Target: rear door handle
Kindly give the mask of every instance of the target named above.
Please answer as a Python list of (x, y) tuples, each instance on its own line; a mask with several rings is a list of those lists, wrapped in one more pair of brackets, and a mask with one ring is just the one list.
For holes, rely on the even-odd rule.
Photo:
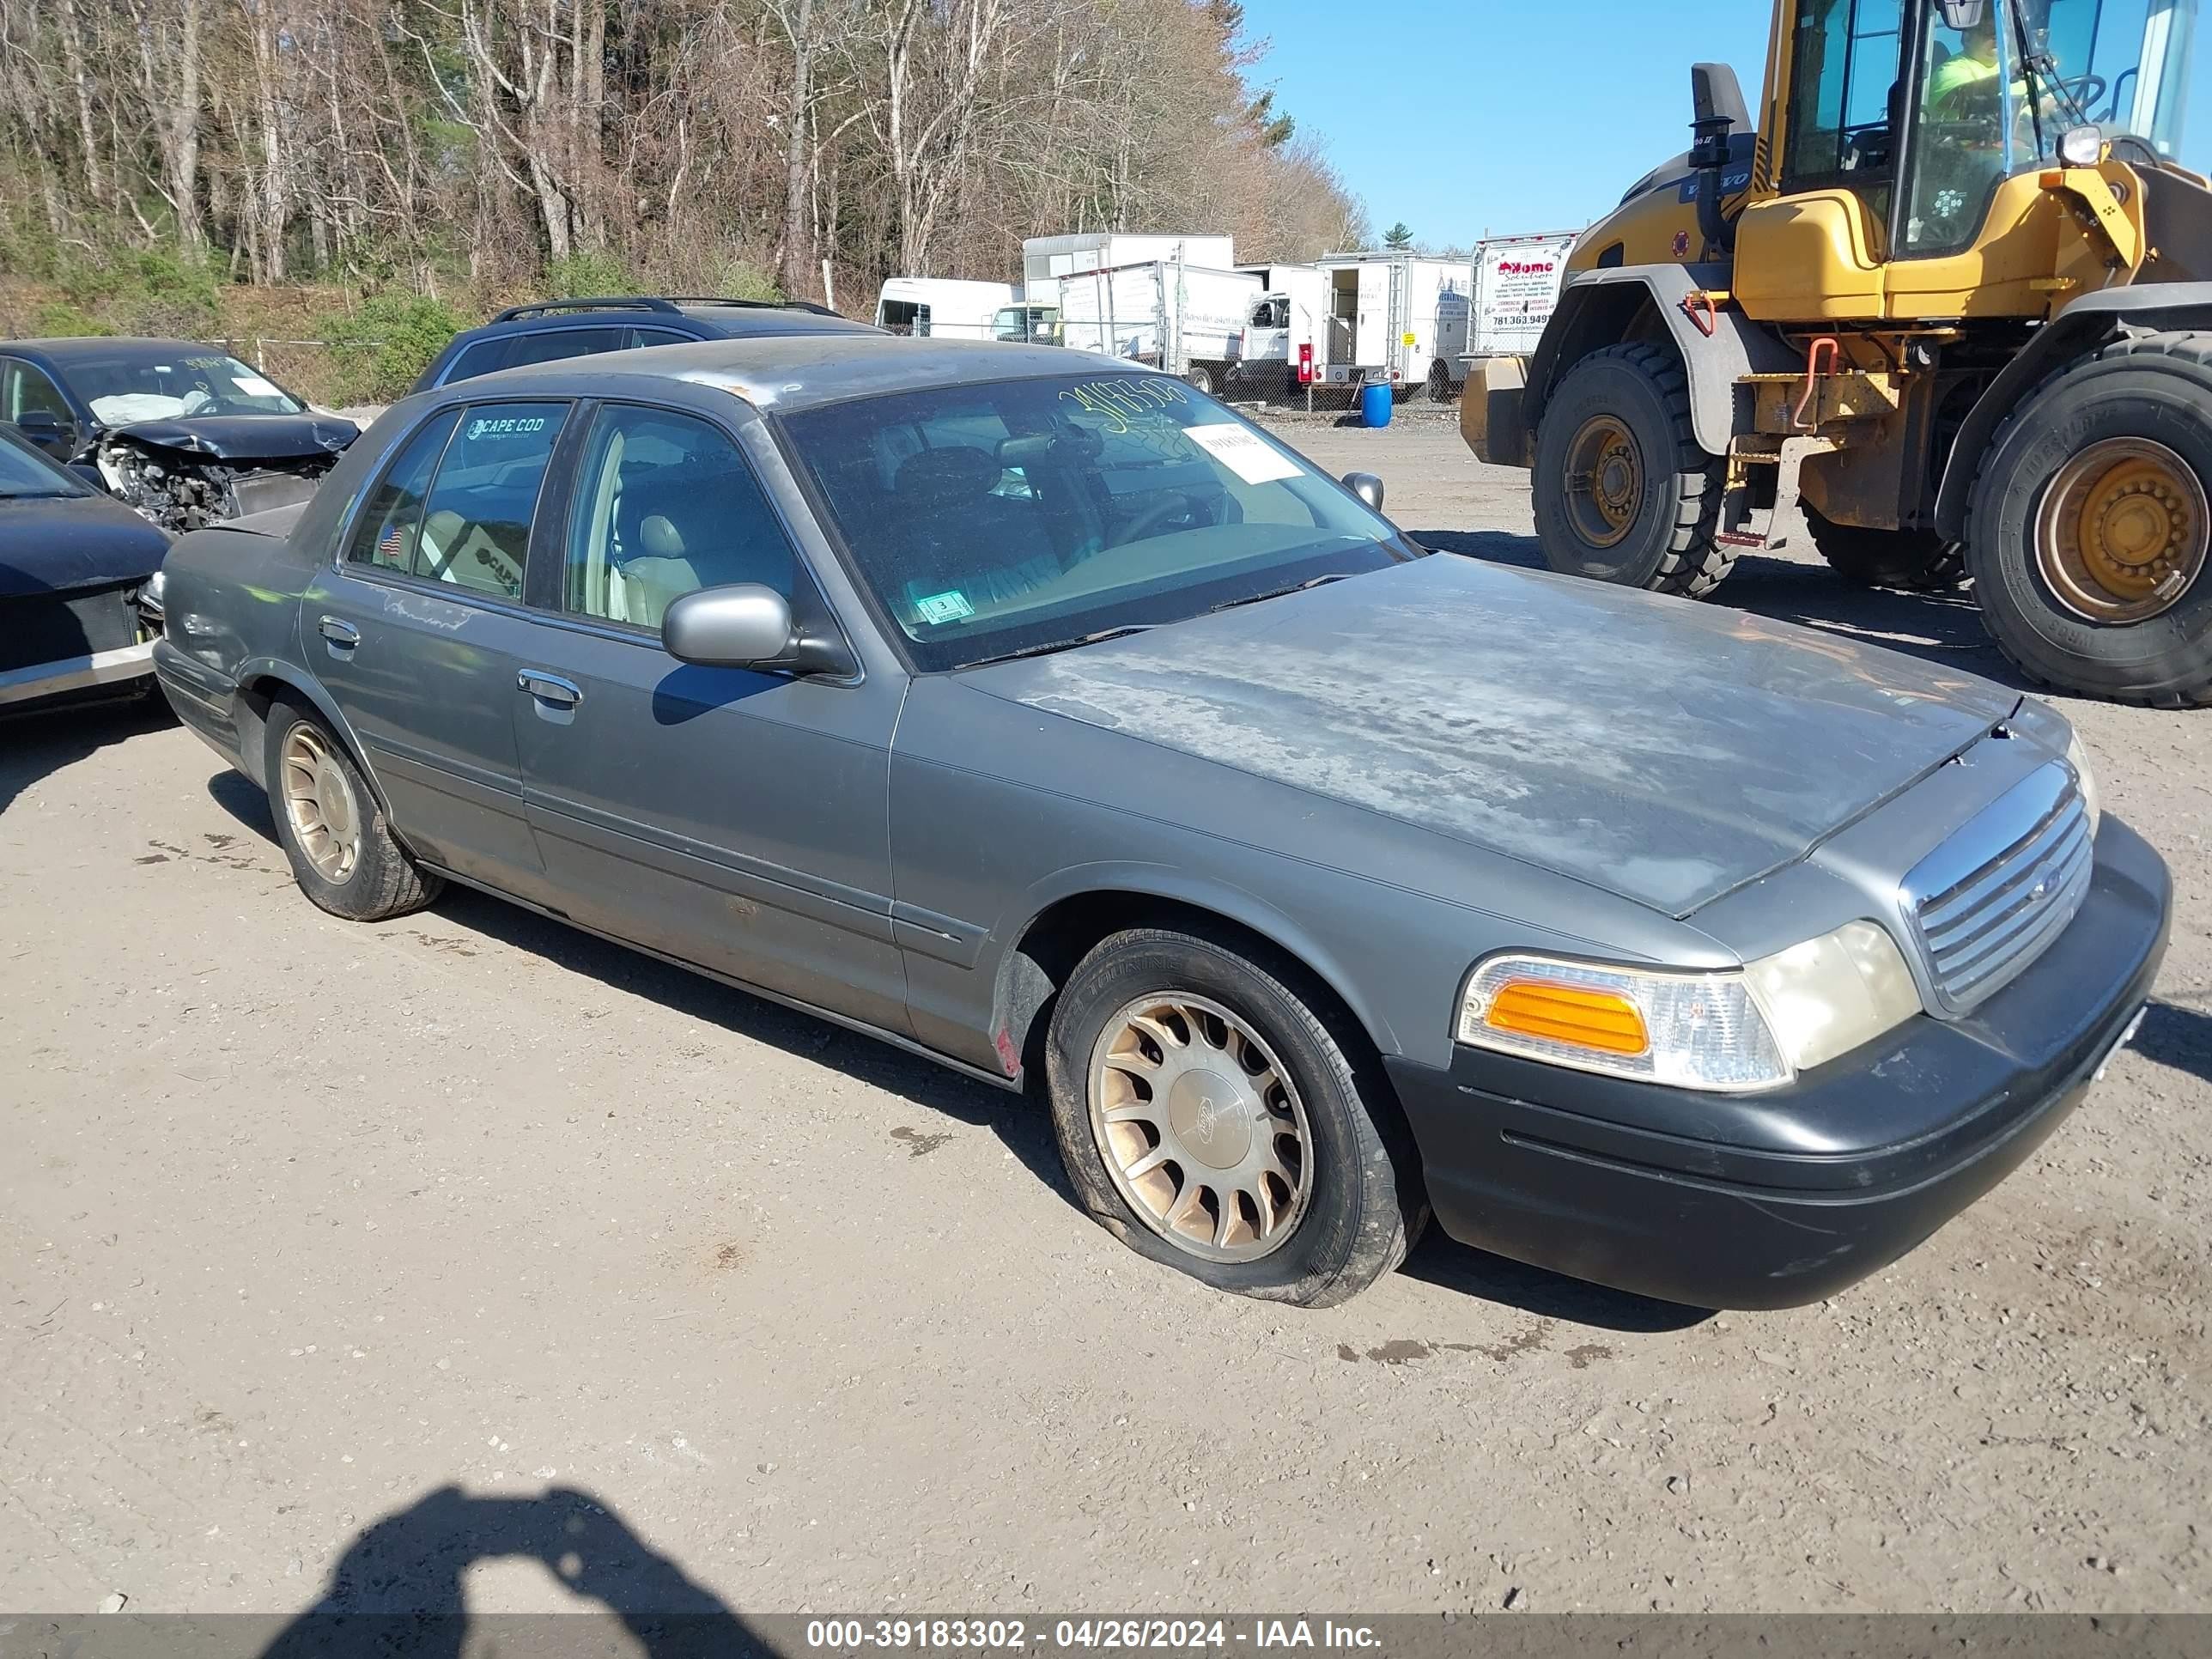
[(562, 708), (574, 708), (581, 702), (583, 694), (580, 687), (572, 681), (536, 670), (524, 669), (517, 672), (517, 687), (543, 702)]
[(358, 645), (361, 636), (358, 629), (353, 625), (337, 617), (326, 615), (319, 619), (319, 633), (335, 648), (349, 649)]

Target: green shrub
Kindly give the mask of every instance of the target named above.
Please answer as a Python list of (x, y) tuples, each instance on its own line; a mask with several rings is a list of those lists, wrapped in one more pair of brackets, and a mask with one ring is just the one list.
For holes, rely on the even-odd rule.
[(786, 297), (772, 273), (761, 266), (738, 258), (718, 264), (714, 269), (711, 292), (720, 297), (758, 301), (780, 301)]
[(203, 258), (167, 248), (152, 248), (131, 254), (113, 291), (114, 307), (131, 318), (136, 328), (146, 333), (198, 337), (216, 335), (221, 330), (220, 283), (213, 266)]
[(619, 257), (607, 251), (580, 251), (549, 262), (545, 270), (545, 283), (549, 298), (567, 299), (619, 295), (634, 291), (635, 279)]
[(397, 292), (374, 295), (353, 312), (328, 314), (320, 320), (319, 331), (331, 348), (334, 399), (341, 404), (387, 402), (404, 395), (416, 379), (466, 322), (441, 299)]
[(66, 301), (48, 301), (38, 307), (33, 314), (33, 332), (39, 337), (51, 338), (110, 336), (117, 332), (112, 325)]

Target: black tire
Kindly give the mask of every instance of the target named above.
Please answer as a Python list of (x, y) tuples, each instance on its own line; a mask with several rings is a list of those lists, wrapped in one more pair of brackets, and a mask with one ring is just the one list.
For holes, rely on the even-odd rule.
[(1205, 364), (1193, 364), (1182, 377), (1187, 384), (1209, 396), (1215, 394), (1218, 389), (1217, 377), (1211, 366)]
[(2128, 623), (2090, 622), (2063, 605), (2038, 565), (2035, 524), (2047, 489), (2069, 461), (2088, 446), (2111, 438), (2147, 438), (2181, 459), (2202, 484), (2212, 489), (2212, 334), (2174, 332), (2121, 340), (2066, 365), (2045, 380), (1998, 429), (1978, 467), (1970, 506), (1966, 557), (1987, 630), (2009, 661), (2028, 678), (2057, 689), (2116, 701), (2170, 708), (2212, 705), (2212, 566), (2203, 569), (2162, 614)]
[[(1426, 1223), (1427, 1206), (1417, 1154), (1389, 1084), (1364, 1041), (1298, 967), (1226, 936), (1218, 939), (1191, 932), (1139, 927), (1107, 938), (1076, 966), (1056, 1000), (1047, 1038), (1045, 1077), (1062, 1159), (1079, 1199), (1096, 1220), (1137, 1252), (1224, 1291), (1312, 1308), (1341, 1304), (1397, 1267)], [(1257, 1260), (1231, 1262), (1201, 1260), (1166, 1240), (1131, 1206), (1109, 1175), (1091, 1126), (1089, 1096), (1091, 1055), (1109, 1021), (1129, 1001), (1160, 991), (1179, 991), (1209, 999), (1247, 1022), (1288, 1068), (1306, 1111), (1314, 1146), (1308, 1206), (1284, 1243)]]
[(1802, 509), (1810, 537), (1821, 556), (1841, 577), (1866, 586), (1925, 592), (1948, 592), (1964, 584), (1966, 574), (1963, 544), (1948, 541), (1932, 530), (1881, 530), (1840, 524), (1826, 519), (1808, 504)]
[[(318, 714), (301, 706), (278, 702), (270, 708), (265, 728), (264, 775), (277, 837), (301, 890), (321, 909), (346, 920), (379, 922), (420, 909), (436, 898), (444, 884), (437, 874), (421, 868), (394, 839), (382, 810), (349, 751)], [(341, 774), (362, 813), (360, 854), (343, 881), (332, 881), (319, 870), (303, 846), (284, 799), (283, 757), (287, 741), (296, 729), (305, 726), (319, 737), (334, 768)]]
[(1431, 402), (1440, 405), (1453, 402), (1455, 397), (1455, 384), (1450, 378), (1449, 368), (1443, 361), (1432, 362), (1427, 380), (1427, 394)]
[[(1633, 343), (1597, 352), (1577, 362), (1544, 410), (1536, 443), (1532, 486), (1537, 528), (1547, 562), (1554, 571), (1686, 597), (1703, 597), (1717, 588), (1733, 567), (1735, 552), (1715, 539), (1725, 483), (1725, 461), (1698, 447), (1692, 427), (1686, 376), (1671, 349)], [(1632, 438), (1642, 462), (1643, 489), (1634, 518), (1620, 540), (1607, 547), (1579, 532), (1571, 512), (1566, 482), (1570, 451), (1586, 422), (1602, 414), (1616, 417)]]

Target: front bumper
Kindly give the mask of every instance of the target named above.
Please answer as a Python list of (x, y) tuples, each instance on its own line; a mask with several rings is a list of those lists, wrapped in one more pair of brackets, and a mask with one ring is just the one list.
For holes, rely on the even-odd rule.
[(40, 702), (145, 678), (152, 673), (153, 641), (147, 641), (127, 646), (0, 672), (0, 707)]
[(1706, 1308), (1776, 1309), (1815, 1302), (1896, 1261), (2019, 1166), (2079, 1103), (2142, 1011), (2166, 946), (2172, 896), (2164, 862), (2132, 830), (2108, 816), (2099, 836), (2092, 890), (2073, 922), (2033, 966), (1964, 1020), (1915, 1018), (1883, 1039), (1765, 1094), (1715, 1096), (1588, 1076), (1514, 1058), (1460, 1048), (1448, 1072), (1395, 1059), (1387, 1064), (1420, 1147), (1436, 1218), (1449, 1235), (1472, 1246), (1633, 1292)]

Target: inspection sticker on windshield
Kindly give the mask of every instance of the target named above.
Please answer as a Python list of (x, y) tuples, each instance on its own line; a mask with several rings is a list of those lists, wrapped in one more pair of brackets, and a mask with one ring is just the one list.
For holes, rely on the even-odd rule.
[(1185, 428), (1185, 435), (1235, 472), (1244, 483), (1256, 484), (1302, 476), (1302, 466), (1267, 443), (1257, 434), (1237, 425), (1217, 424)]
[(942, 624), (974, 616), (974, 608), (961, 592), (956, 590), (918, 599), (916, 607), (921, 619), (932, 624)]

